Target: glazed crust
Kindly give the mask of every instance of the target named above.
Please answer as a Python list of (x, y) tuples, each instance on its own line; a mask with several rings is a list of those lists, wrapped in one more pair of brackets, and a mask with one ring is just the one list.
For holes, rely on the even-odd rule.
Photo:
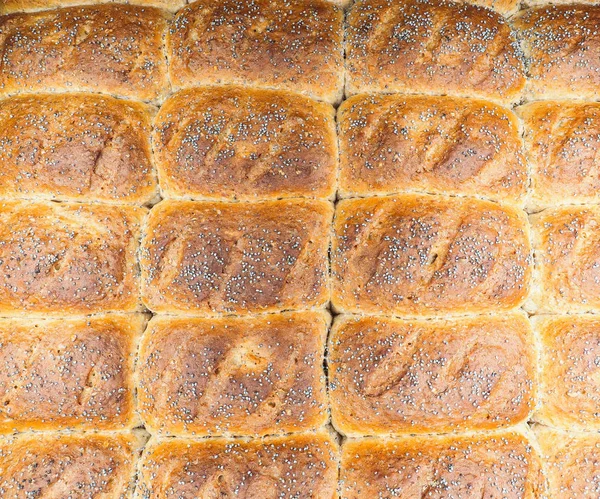
[(407, 194), (394, 197), (343, 200), (337, 204), (332, 251), (333, 305), (337, 311), (412, 316), (459, 315), (518, 308), (527, 294), (531, 270), (527, 220), (521, 211), (489, 202), (469, 199)]
[(428, 0), (424, 2), (413, 0), (359, 0), (350, 9), (347, 20), (346, 41), (346, 94), (389, 92), (432, 94), (444, 94), (467, 97), (478, 97), (508, 103), (518, 100), (525, 83), (524, 73), (517, 46), (509, 24), (497, 13), (481, 7), (441, 0)]
[(533, 323), (541, 343), (541, 357), (540, 404), (534, 418), (541, 423), (567, 430), (596, 431), (600, 430), (600, 369), (598, 362), (600, 358), (600, 317), (592, 315), (565, 315), (561, 316), (534, 317)]
[(600, 208), (592, 206), (584, 207), (568, 206), (559, 208), (545, 210), (530, 217), (533, 244), (536, 257), (532, 290), (525, 305), (527, 310), (532, 313), (580, 313), (600, 310)]
[(537, 494), (543, 487), (539, 459), (526, 438), (518, 432), (494, 432), (470, 436), (406, 437), (398, 439), (376, 439), (370, 438), (346, 441), (342, 447), (341, 482), (341, 499), (385, 498), (412, 499), (416, 497), (447, 498), (472, 498), (477, 497), (534, 499), (542, 496)]
[(516, 110), (523, 120), (525, 129), (524, 138), (531, 170), (532, 185), (528, 208), (533, 211), (562, 204), (591, 203), (598, 203), (600, 187), (600, 165), (597, 158), (597, 151), (600, 147), (600, 104), (559, 101), (537, 101), (521, 107)]
[(0, 439), (0, 493), (3, 499), (55, 498), (86, 499), (129, 499), (132, 495), (135, 466), (143, 442), (138, 434), (119, 433), (109, 434), (69, 434), (43, 433), (41, 434), (26, 434)]
[(316, 499), (333, 499), (337, 497), (338, 453), (337, 444), (329, 433), (321, 431), (316, 433), (301, 434), (293, 436), (249, 440), (237, 439), (214, 439), (192, 440), (185, 439), (151, 440), (145, 449), (140, 468), (137, 497), (147, 499), (157, 499), (165, 497), (238, 497), (262, 499), (274, 499), (282, 497)]
[(451, 320), (399, 320), (390, 318), (337, 316), (330, 336), (328, 362), (333, 425), (342, 433), (349, 436), (429, 433), (445, 433), (459, 431), (492, 429), (515, 424), (526, 420), (534, 404), (534, 385), (536, 375), (535, 354), (531, 329), (525, 313), (514, 313), (498, 316)]
[(150, 322), (141, 345), (137, 381), (138, 410), (151, 434), (195, 435), (254, 435), (279, 434), (318, 428), (327, 422), (328, 414), (323, 362), (329, 317), (325, 312), (301, 312), (243, 318), (178, 318), (156, 317)]
[(139, 307), (137, 254), (141, 220), (146, 210), (137, 207), (43, 202), (4, 201), (0, 203), (0, 314), (41, 316), (86, 314), (110, 311), (136, 311)]
[(580, 99), (597, 100), (600, 83), (600, 72), (597, 65), (600, 58), (600, 33), (597, 28), (600, 24), (600, 6), (578, 5), (554, 5), (530, 9), (520, 12), (514, 22), (524, 52), (528, 67), (527, 94), (528, 98), (561, 99), (571, 98)]
[(221, 84), (233, 84), (285, 89), (331, 103), (341, 101), (343, 86), (343, 10), (324, 0), (254, 0), (250, 2), (234, 0), (199, 0), (179, 11), (167, 38), (170, 77), (175, 88)]
[(36, 320), (26, 319), (0, 319), (0, 434), (14, 431), (74, 429), (81, 430), (114, 430), (134, 427), (138, 423), (133, 396), (133, 369), (138, 340), (146, 321), (143, 315), (110, 315), (88, 319)]
[(226, 203), (163, 201), (151, 209), (142, 243), (141, 259), (142, 271), (142, 294), (145, 305), (154, 312), (214, 314), (306, 309), (325, 306), (329, 298), (329, 283), (327, 253), (329, 245), (329, 233), (333, 209), (330, 203), (319, 201), (290, 200), (255, 203)]
[(166, 14), (159, 9), (113, 4), (75, 7), (26, 14), (13, 14), (0, 18), (0, 51), (3, 55), (0, 71), (0, 96), (15, 93), (49, 91), (84, 91), (105, 93), (148, 101), (159, 100), (166, 95), (169, 87), (162, 39), (167, 28)]
[(338, 150), (333, 107), (287, 92), (227, 86), (195, 89), (180, 92), (165, 102), (155, 120), (153, 139), (163, 198), (236, 199), (248, 200), (299, 197), (334, 198)]
[[(45, 10), (61, 7), (78, 6), (99, 4), (98, 0), (4, 0), (0, 7), (0, 14), (6, 14), (20, 12), (29, 12)], [(184, 6), (188, 2), (185, 0), (104, 0), (103, 3), (117, 3), (160, 8), (171, 11), (175, 11)]]
[(344, 101), (338, 111), (340, 142), (340, 197), (351, 197), (376, 194), (391, 194), (402, 191), (414, 191), (481, 196), (496, 200), (520, 204), (525, 196), (527, 184), (527, 169), (523, 155), (517, 118), (505, 108), (480, 100), (444, 97), (388, 95), (359, 95)]
[(14, 97), (0, 102), (0, 197), (40, 199), (95, 201), (143, 204), (152, 200), (158, 194), (148, 135), (151, 128), (150, 115), (152, 109), (145, 105), (92, 94), (75, 93), (67, 95), (40, 94)]

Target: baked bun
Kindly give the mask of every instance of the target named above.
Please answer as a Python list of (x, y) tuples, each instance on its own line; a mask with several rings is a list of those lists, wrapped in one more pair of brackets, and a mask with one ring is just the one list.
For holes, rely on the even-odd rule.
[(198, 0), (179, 11), (169, 32), (167, 42), (170, 61), (169, 68), (171, 80), (175, 88), (222, 84), (234, 84), (283, 89), (304, 94), (333, 104), (341, 100), (343, 91), (343, 11), (330, 2), (323, 0), (255, 0), (251, 2), (235, 0)]
[(540, 403), (534, 419), (544, 424), (569, 430), (596, 431), (600, 430), (600, 380), (599, 376), (600, 342), (600, 317), (593, 315), (564, 315), (560, 316), (539, 316), (532, 319), (540, 341), (541, 355)]
[(517, 45), (509, 24), (497, 13), (483, 7), (440, 0), (419, 1), (415, 0), (358, 0), (351, 8), (347, 17), (346, 40), (346, 94), (389, 92), (432, 94), (444, 94), (466, 97), (476, 97), (508, 103), (518, 100), (525, 83), (524, 72)]
[(394, 95), (359, 95), (344, 101), (338, 111), (340, 142), (340, 197), (352, 197), (376, 194), (391, 194), (401, 191), (416, 191), (451, 194), (464, 194), (520, 204), (525, 196), (527, 185), (527, 168), (523, 157), (518, 122), (514, 114), (504, 108), (484, 101), (460, 98)]
[[(17, 12), (28, 12), (44, 10), (60, 7), (91, 5), (99, 3), (98, 0), (2, 0), (3, 4), (0, 4), (0, 14), (5, 14)], [(175, 11), (184, 6), (188, 0), (103, 0), (104, 3), (116, 3), (136, 5), (161, 8), (168, 10)]]
[(576, 5), (554, 5), (529, 9), (521, 12), (514, 21), (526, 59), (528, 70), (527, 89), (526, 94), (531, 99), (563, 99), (567, 98), (597, 100), (600, 83), (600, 73), (597, 62), (600, 58), (600, 6)]
[(162, 39), (167, 28), (166, 14), (158, 9), (112, 4), (82, 7), (73, 7), (26, 14), (14, 14), (0, 18), (0, 51), (3, 55), (0, 76), (0, 96), (20, 92), (61, 91), (84, 91), (105, 93), (148, 101), (159, 100), (166, 95), (169, 87)]
[(139, 309), (137, 254), (141, 220), (146, 210), (134, 207), (67, 203), (10, 201), (0, 202), (0, 315), (14, 314), (35, 316), (87, 314), (110, 311), (134, 311)]
[(155, 312), (202, 314), (265, 312), (323, 307), (329, 299), (328, 251), (330, 226), (333, 213), (332, 205), (324, 201), (291, 200), (256, 203), (221, 203), (174, 201), (163, 201), (152, 209), (147, 220), (147, 228), (143, 238), (141, 255), (143, 300), (147, 307)]
[(184, 318), (154, 317), (147, 328), (140, 350), (137, 381), (138, 410), (151, 434), (195, 435), (255, 435), (278, 434), (318, 428), (326, 423), (328, 416), (323, 362), (329, 317), (325, 312), (301, 312), (242, 318)]
[(91, 94), (75, 93), (66, 95), (39, 94), (13, 97), (0, 102), (0, 197), (92, 201), (144, 204), (153, 200), (158, 194), (149, 141), (151, 108), (142, 104)]
[(545, 210), (530, 217), (532, 236), (535, 253), (535, 269), (532, 289), (526, 304), (526, 309), (532, 313), (577, 313), (600, 310), (600, 208), (592, 206), (581, 207), (567, 206), (565, 207)]
[(333, 305), (338, 312), (413, 316), (460, 315), (518, 308), (528, 292), (531, 270), (527, 220), (521, 211), (489, 202), (472, 199), (406, 194), (401, 196), (343, 200), (336, 205), (332, 251)]
[(342, 450), (342, 459), (340, 479), (341, 496), (345, 499), (385, 498), (412, 499), (419, 497), (462, 498), (489, 497), (531, 499), (542, 497), (539, 493), (543, 488), (539, 459), (528, 441), (521, 433), (512, 431), (483, 433), (466, 436), (437, 436), (405, 437), (397, 439), (376, 439), (370, 438), (345, 441)]
[(162, 191), (164, 198), (229, 199), (254, 200), (258, 199), (300, 197), (334, 198), (338, 161), (337, 140), (333, 107), (296, 94), (280, 91), (225, 86), (185, 90), (174, 95), (163, 104), (154, 124), (153, 141)]
[(535, 351), (532, 333), (526, 315), (521, 313), (511, 313), (500, 316), (447, 320), (399, 320), (394, 318), (337, 316), (330, 336), (328, 354), (329, 383), (333, 424), (341, 433), (351, 436), (386, 434), (446, 433), (458, 431), (492, 429), (525, 421), (534, 405)]
[(338, 447), (332, 436), (325, 431), (284, 437), (271, 437), (263, 439), (203, 439), (199, 440), (179, 439), (151, 440), (145, 448), (140, 468), (137, 496), (141, 498), (176, 497), (196, 497), (200, 498), (241, 497), (252, 499), (281, 498), (297, 498), (333, 499), (337, 497), (338, 459)]

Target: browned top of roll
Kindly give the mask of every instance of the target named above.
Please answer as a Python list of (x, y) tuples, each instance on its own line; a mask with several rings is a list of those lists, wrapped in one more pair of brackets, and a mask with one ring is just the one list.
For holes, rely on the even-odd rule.
[(326, 0), (199, 0), (178, 12), (167, 40), (170, 59), (171, 80), (176, 88), (216, 84), (240, 84), (254, 86), (280, 88), (298, 92), (332, 103), (341, 100), (343, 81), (343, 11)]
[(413, 499), (417, 497), (456, 498), (493, 497), (531, 499), (546, 496), (538, 495), (543, 489), (539, 459), (525, 437), (515, 432), (496, 432), (477, 436), (451, 437), (406, 437), (399, 439), (373, 439), (347, 440), (342, 447), (341, 486), (341, 496), (345, 499), (384, 498)]
[(509, 25), (498, 13), (482, 7), (441, 0), (418, 1), (414, 0), (359, 0), (350, 8), (346, 37), (346, 94), (354, 94), (364, 92), (395, 92), (455, 95), (469, 97), (479, 97), (506, 102), (517, 101), (525, 82), (518, 48)]
[(337, 164), (337, 142), (333, 107), (289, 92), (226, 86), (195, 89), (180, 92), (165, 102), (155, 121), (154, 144), (163, 195), (169, 198), (257, 199), (266, 198), (305, 197), (330, 198), (334, 196)]
[(0, 51), (3, 55), (0, 71), (0, 96), (17, 92), (57, 91), (86, 91), (106, 93), (145, 100), (156, 100), (165, 95), (168, 89), (165, 58), (162, 46), (162, 39), (167, 27), (167, 22), (163, 11), (149, 7), (127, 6), (116, 4), (107, 4), (84, 7), (74, 7), (27, 14), (14, 14), (0, 18)]
[(332, 209), (331, 204), (323, 201), (290, 200), (255, 203), (222, 203), (163, 201), (154, 207), (149, 216), (141, 253), (143, 299), (147, 306), (155, 312), (212, 313), (248, 312), (307, 309), (324, 305), (329, 299), (328, 267), (327, 256)]
[(471, 199), (407, 194), (402, 196), (344, 200), (337, 204), (334, 226), (335, 235), (332, 249), (333, 305), (340, 312), (388, 313), (411, 316), (452, 315), (517, 308), (528, 293), (531, 270), (527, 220), (521, 211), (486, 201)]
[(140, 352), (137, 389), (138, 409), (151, 433), (185, 435), (259, 435), (284, 433), (318, 428), (327, 422), (327, 405), (323, 361), (329, 317), (323, 312), (302, 312), (243, 318), (178, 318), (154, 317), (146, 330)]
[(371, 317), (367, 318), (337, 317), (330, 338), (328, 362), (333, 425), (342, 433), (353, 436), (383, 434), (420, 433), (445, 433), (454, 431), (491, 429), (518, 423), (526, 419), (533, 407), (535, 371), (535, 354), (531, 329), (525, 314), (516, 313), (501, 316), (454, 320), (400, 320)]
[(527, 92), (531, 98), (550, 98), (555, 99), (570, 98), (597, 100), (600, 83), (600, 72), (598, 64), (600, 57), (600, 6), (576, 5), (553, 5), (525, 10), (515, 20), (515, 26), (521, 39), (528, 69)]
[(137, 348), (137, 340), (146, 321), (141, 315), (116, 315), (93, 319), (29, 320), (0, 319), (0, 433), (31, 430), (56, 430), (68, 428), (99, 430), (130, 428), (138, 422), (134, 407), (133, 392), (133, 363)]
[[(28, 12), (44, 10), (60, 7), (77, 6), (99, 4), (98, 0), (4, 0), (0, 7), (0, 14), (5, 14), (19, 12)], [(103, 3), (116, 3), (155, 7), (161, 8), (174, 11), (182, 7), (186, 4), (186, 0), (104, 0)]]
[(43, 202), (35, 203), (16, 201), (0, 202), (0, 314), (57, 315), (86, 314), (111, 310), (130, 311), (137, 310), (139, 302), (136, 255), (140, 233), (140, 221), (145, 212), (142, 208)]
[(148, 136), (150, 132), (150, 108), (141, 104), (90, 94), (38, 94), (10, 98), (0, 102), (0, 197), (63, 199), (144, 204), (156, 196), (157, 191)]
[(146, 447), (142, 458), (137, 492), (140, 497), (196, 497), (200, 498), (235, 497), (270, 499), (289, 497), (332, 499), (337, 498), (338, 454), (337, 444), (326, 431), (314, 433), (299, 434), (294, 436), (247, 440), (241, 439), (214, 439), (192, 440), (185, 439), (151, 440)]
[(23, 434), (19, 436), (0, 439), (0, 493), (3, 499), (56, 498), (98, 499), (113, 498), (118, 499), (131, 497), (135, 467), (141, 442), (137, 436), (125, 434), (95, 434), (89, 433), (84, 435), (44, 433), (40, 434)]
[(484, 101), (460, 98), (392, 95), (362, 95), (353, 97), (343, 103), (338, 111), (341, 167), (340, 178), (340, 195), (344, 197), (373, 194), (390, 194), (401, 191), (412, 190), (428, 192), (466, 194), (520, 203), (525, 195), (527, 183), (527, 170), (523, 156), (516, 117), (507, 109)]

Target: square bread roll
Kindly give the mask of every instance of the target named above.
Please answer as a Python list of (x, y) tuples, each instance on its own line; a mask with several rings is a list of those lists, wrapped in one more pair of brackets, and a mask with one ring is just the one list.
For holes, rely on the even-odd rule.
[(290, 200), (255, 203), (227, 203), (164, 201), (153, 207), (148, 218), (141, 249), (142, 285), (142, 296), (147, 307), (154, 312), (195, 314), (245, 313), (320, 308), (329, 300), (329, 285), (328, 252), (333, 209), (330, 203), (323, 201)]
[(162, 106), (154, 122), (153, 142), (163, 198), (175, 198), (245, 200), (308, 197), (333, 199), (335, 195), (338, 160), (337, 138), (333, 106), (288, 92), (230, 86), (184, 90), (169, 98)]
[(155, 8), (112, 4), (78, 7), (70, 7), (34, 13), (9, 15), (0, 18), (0, 51), (3, 55), (0, 76), (0, 97), (15, 93), (53, 91), (62, 92), (80, 91), (105, 93), (147, 101), (161, 100), (169, 89), (166, 60), (163, 45), (163, 38), (166, 31), (168, 18), (165, 12)]
[(223, 435), (227, 436), (280, 434), (318, 428), (328, 421), (328, 405), (323, 367), (325, 344), (330, 317), (325, 311), (266, 315), (253, 317), (193, 318), (153, 317), (145, 333), (140, 350), (137, 375), (137, 392), (138, 410), (152, 435), (170, 434), (188, 436)]
[(514, 309), (520, 306), (528, 293), (531, 270), (531, 259), (527, 219), (522, 211), (487, 201), (452, 197), (406, 194), (398, 196), (343, 200), (336, 205), (332, 251), (333, 306), (339, 313), (361, 313), (412, 316), (448, 316)]
[(251, 440), (241, 439), (152, 439), (145, 448), (140, 467), (137, 492), (138, 498), (171, 496), (176, 497), (196, 497), (200, 498), (241, 497), (257, 499), (294, 498), (336, 499), (337, 495), (338, 461), (338, 447), (334, 438), (326, 430), (318, 432)]
[(0, 315), (26, 315), (35, 316), (58, 315), (81, 315), (111, 311), (133, 312), (140, 309), (139, 283), (137, 255), (141, 221), (147, 210), (138, 207), (67, 203), (11, 201), (2, 201), (0, 207)]
[(331, 103), (340, 102), (343, 92), (343, 10), (326, 0), (255, 0), (251, 2), (235, 0), (197, 0), (178, 12), (168, 34), (169, 71), (172, 84), (177, 89), (204, 85), (231, 84), (283, 89), (300, 93)]
[(337, 316), (329, 340), (328, 357), (329, 387), (333, 426), (347, 436), (440, 433), (473, 430), (487, 430), (517, 424), (527, 419), (535, 403), (536, 355), (531, 328), (525, 314), (516, 312), (497, 316), (485, 316), (465, 319), (403, 320), (380, 317)]

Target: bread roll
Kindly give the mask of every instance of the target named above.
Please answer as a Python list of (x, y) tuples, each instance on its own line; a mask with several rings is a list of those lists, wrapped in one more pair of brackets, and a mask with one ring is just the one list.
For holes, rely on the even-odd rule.
[[(101, 3), (97, 0), (4, 0), (0, 7), (0, 14), (5, 14), (17, 12), (27, 12), (45, 10), (60, 7), (90, 5)], [(103, 0), (103, 3), (116, 3), (155, 7), (162, 8), (168, 10), (175, 11), (182, 7), (186, 4), (187, 0)]]
[(530, 326), (525, 314), (514, 313), (501, 316), (472, 318), (457, 320), (399, 320), (390, 318), (338, 316), (330, 336), (328, 361), (330, 394), (333, 424), (343, 434), (353, 436), (384, 434), (446, 433), (458, 431), (490, 429), (516, 424), (527, 419), (534, 404), (535, 352)]
[(3, 55), (0, 76), (0, 96), (20, 92), (61, 91), (84, 91), (105, 93), (148, 101), (159, 100), (167, 94), (168, 86), (165, 57), (163, 53), (162, 39), (167, 27), (166, 13), (158, 9), (114, 4), (107, 4), (84, 7), (74, 7), (27, 14), (15, 14), (0, 18), (0, 51)]
[(543, 489), (539, 459), (526, 438), (518, 432), (492, 432), (467, 436), (407, 437), (396, 439), (378, 439), (370, 438), (346, 441), (343, 446), (340, 480), (341, 497), (345, 499), (386, 498), (413, 499), (417, 497), (428, 498), (509, 498), (532, 499), (544, 496), (538, 494)]
[(518, 112), (523, 120), (525, 127), (525, 142), (532, 172), (532, 190), (528, 205), (532, 211), (563, 204), (582, 203), (597, 203), (600, 199), (598, 192), (600, 188), (600, 166), (596, 158), (596, 152), (600, 145), (600, 104), (559, 101), (537, 101), (518, 108)]
[(137, 103), (84, 93), (64, 95), (39, 94), (15, 97), (0, 102), (0, 197), (93, 201), (144, 204), (156, 197), (157, 189), (148, 136), (151, 127), (148, 107)]
[(226, 86), (195, 89), (180, 92), (165, 102), (156, 118), (153, 139), (163, 195), (168, 198), (256, 199), (265, 198), (300, 197), (334, 198), (337, 164), (337, 140), (333, 107), (305, 97), (286, 92)]
[(251, 2), (235, 0), (198, 0), (178, 12), (167, 39), (170, 60), (169, 69), (171, 80), (175, 88), (222, 84), (234, 84), (283, 89), (305, 94), (316, 99), (334, 103), (341, 101), (343, 90), (343, 11), (326, 0), (255, 0)]
[(527, 310), (533, 313), (577, 313), (600, 310), (600, 208), (592, 206), (584, 207), (567, 206), (543, 211), (530, 217), (535, 255), (535, 269), (532, 290), (525, 305)]
[(323, 361), (329, 318), (324, 312), (302, 312), (244, 318), (178, 318), (156, 317), (150, 322), (141, 346), (137, 378), (138, 410), (152, 434), (203, 435), (266, 435), (313, 429), (326, 423), (328, 415)]
[(537, 425), (534, 430), (540, 447), (543, 467), (548, 480), (549, 490), (548, 499), (596, 499), (600, 492), (600, 469), (598, 465), (600, 458), (600, 435), (592, 433), (568, 433)]
[(527, 186), (527, 169), (522, 153), (520, 135), (517, 119), (511, 112), (501, 107), (484, 101), (445, 97), (386, 95), (361, 95), (345, 100), (338, 111), (341, 165), (340, 193), (342, 197), (384, 194), (410, 190), (418, 191), (475, 195), (508, 202), (522, 202)]
[(411, 316), (460, 315), (518, 308), (528, 292), (531, 270), (527, 220), (521, 211), (489, 202), (470, 199), (407, 194), (402, 196), (344, 200), (337, 204), (332, 251), (333, 305), (338, 312), (378, 313)]
[(80, 430), (103, 430), (133, 428), (139, 421), (135, 411), (133, 395), (133, 371), (138, 339), (145, 325), (145, 317), (133, 314), (98, 317), (91, 319), (62, 319), (58, 320), (0, 319), (0, 393), (0, 433), (31, 430), (58, 430), (68, 428)]
[(600, 83), (600, 72), (597, 66), (600, 55), (600, 33), (597, 28), (600, 24), (600, 6), (576, 5), (549, 6), (530, 9), (520, 12), (514, 23), (521, 41), (528, 67), (527, 94), (528, 98), (561, 99), (569, 98), (597, 100)]
[(517, 45), (509, 25), (499, 14), (481, 7), (441, 0), (418, 1), (414, 0), (359, 0), (350, 9), (347, 20), (346, 41), (346, 94), (378, 92), (393, 92), (431, 94), (444, 94), (467, 97), (478, 97), (508, 103), (518, 100), (525, 83), (524, 73)]
[(0, 315), (24, 314), (33, 316), (87, 314), (109, 311), (134, 311), (139, 308), (137, 254), (141, 219), (146, 210), (136, 207), (39, 202), (5, 201), (0, 203)]
[(252, 499), (299, 498), (332, 499), (337, 497), (338, 457), (337, 444), (329, 433), (321, 431), (317, 433), (300, 434), (292, 436), (249, 440), (239, 439), (205, 439), (199, 440), (179, 439), (151, 440), (145, 449), (141, 464), (136, 497), (152, 499), (166, 497), (196, 497), (200, 498), (241, 497)]
[(143, 442), (139, 433), (79, 434), (41, 433), (43, 434), (23, 434), (13, 437), (0, 439), (0, 493), (3, 499), (55, 498), (84, 499), (127, 499), (133, 495), (135, 465)]
[(164, 201), (155, 206), (150, 213), (142, 243), (141, 259), (142, 271), (142, 293), (144, 302), (153, 312), (214, 314), (223, 313), (266, 312), (282, 310), (306, 309), (325, 306), (329, 298), (328, 255), (330, 225), (333, 211), (331, 204), (323, 201), (290, 200), (258, 203), (221, 203)]
[(534, 419), (542, 423), (570, 430), (600, 430), (600, 349), (600, 317), (593, 315), (564, 315), (560, 316), (535, 317), (533, 322), (541, 345), (541, 356), (540, 403)]

